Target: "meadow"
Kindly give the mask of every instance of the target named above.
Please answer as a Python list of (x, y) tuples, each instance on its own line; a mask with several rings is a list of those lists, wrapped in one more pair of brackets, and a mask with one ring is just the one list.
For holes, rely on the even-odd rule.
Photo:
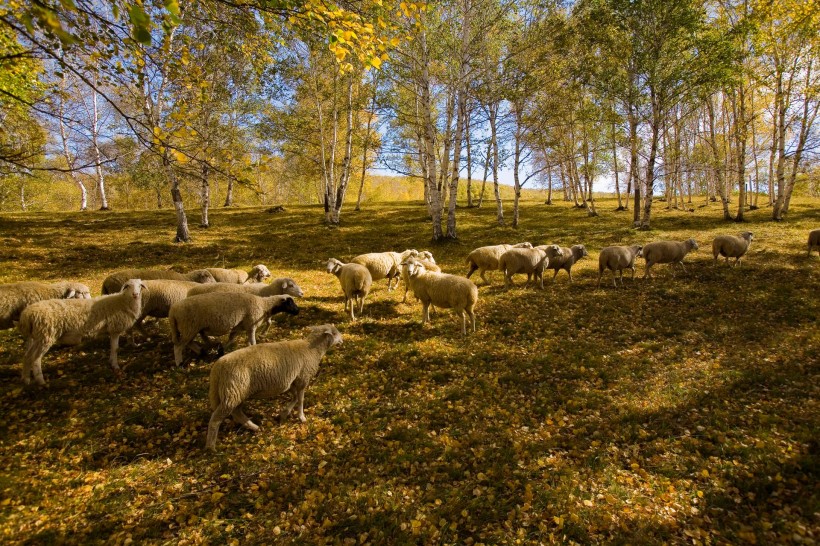
[[(360, 212), (344, 211), (340, 229), (324, 227), (319, 206), (287, 206), (284, 213), (268, 214), (265, 207), (212, 210), (210, 230), (192, 228), (192, 244), (173, 245), (173, 211), (0, 214), (0, 281), (67, 279), (85, 281), (97, 295), (108, 272), (131, 267), (180, 268), (269, 266), (274, 276), (292, 276), (305, 291), (298, 317), (278, 317), (265, 340), (301, 337), (308, 325), (335, 322), (346, 341), (328, 354), (305, 398), (306, 422), (275, 422), (281, 400), (253, 400), (247, 413), (263, 429), (255, 434), (225, 422), (215, 454), (204, 451), (209, 362), (176, 369), (166, 321), (148, 323), (145, 334), (120, 349), (121, 380), (108, 369), (107, 340), (93, 340), (78, 348), (55, 348), (42, 360), (47, 387), (24, 387), (20, 380), (22, 341), (15, 330), (0, 332), (0, 526), (0, 541), (6, 544), (98, 543), (491, 544), (811, 544), (820, 541), (820, 335), (820, 257), (805, 255), (808, 230), (820, 227), (819, 201), (797, 197), (785, 223), (770, 222), (768, 208), (748, 212), (744, 225), (720, 221), (719, 203), (695, 202), (693, 212), (666, 210), (658, 202), (651, 232), (630, 229), (631, 212), (614, 212), (614, 200), (599, 200), (597, 219), (561, 201), (550, 207), (531, 197), (522, 204), (522, 226), (516, 230), (495, 225), (493, 204), (458, 211), (459, 241), (432, 245), (428, 220), (421, 202), (371, 203)], [(323, 270), (329, 256), (345, 260), (363, 252), (429, 248), (446, 273), (466, 274), (465, 256), (476, 246), (517, 241), (586, 245), (591, 256), (575, 265), (572, 285), (563, 272), (542, 291), (520, 286), (503, 291), (501, 274), (489, 273), (493, 285), (480, 287), (477, 333), (462, 337), (460, 319), (444, 310), (422, 327), (419, 304), (375, 282), (361, 321), (347, 322), (337, 279)], [(615, 290), (608, 275), (597, 290), (597, 255), (602, 246), (691, 237), (701, 246), (687, 258), (687, 273), (656, 267), (654, 280), (642, 282), (643, 259), (635, 281)], [(716, 234), (754, 231), (755, 240), (741, 268), (713, 267), (710, 242)]]

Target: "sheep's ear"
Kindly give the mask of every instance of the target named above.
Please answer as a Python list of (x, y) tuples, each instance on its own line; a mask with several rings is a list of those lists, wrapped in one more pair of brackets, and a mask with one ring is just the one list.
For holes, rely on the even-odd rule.
[(147, 285), (143, 282), (140, 282), (140, 285), (143, 289), (148, 290), (148, 289)]
[(287, 289), (288, 287), (288, 282), (286, 281), (285, 280), (282, 284), (282, 289)]
[(71, 299), (75, 297), (76, 293), (77, 292), (73, 289), (68, 289), (68, 290), (65, 295), (65, 299)]

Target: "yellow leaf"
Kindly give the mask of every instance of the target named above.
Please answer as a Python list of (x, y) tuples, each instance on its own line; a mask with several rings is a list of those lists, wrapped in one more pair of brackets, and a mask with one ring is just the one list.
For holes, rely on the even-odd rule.
[(592, 507), (593, 506), (593, 502), (591, 500), (587, 499), (586, 498), (583, 502), (584, 505), (588, 507)]
[(370, 60), (370, 64), (377, 69), (381, 67), (382, 61), (379, 57), (374, 57)]
[(211, 501), (214, 502), (218, 502), (223, 496), (224, 498), (224, 493), (217, 491), (211, 495)]

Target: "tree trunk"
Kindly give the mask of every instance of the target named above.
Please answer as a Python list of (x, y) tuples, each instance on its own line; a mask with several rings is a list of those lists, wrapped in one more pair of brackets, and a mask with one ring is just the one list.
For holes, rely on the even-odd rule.
[(753, 86), (751, 86), (749, 99), (750, 103), (751, 116), (750, 120), (751, 134), (751, 152), (753, 157), (754, 169), (754, 192), (752, 202), (750, 206), (750, 210), (758, 209), (758, 202), (760, 190), (760, 176), (758, 151), (756, 139), (756, 119), (754, 103), (754, 95), (755, 91)]
[(514, 141), (514, 161), (513, 165), (514, 187), (514, 193), (513, 214), (512, 227), (517, 228), (519, 224), (519, 205), (521, 193), (521, 187), (519, 168), (520, 170), (522, 137), (521, 122), (517, 108), (514, 110), (516, 127)]
[(427, 167), (427, 178), (426, 183), (428, 188), (430, 201), (430, 209), (432, 224), (432, 241), (439, 241), (443, 238), (442, 224), (442, 204), (441, 193), (438, 188), (437, 180), (436, 149), (436, 136), (437, 130), (433, 121), (429, 69), (429, 53), (426, 36), (426, 17), (423, 9), (419, 16), (422, 29), (419, 34), (419, 41), (421, 53), (421, 57), (418, 61), (419, 70), (419, 86), (421, 90), (420, 105), (423, 126), (424, 148)]
[(352, 75), (349, 75), (347, 105), (347, 122), (345, 146), (345, 154), (343, 159), (342, 170), (337, 188), (337, 193), (335, 201), (335, 205), (332, 211), (331, 222), (334, 225), (338, 225), (340, 221), (340, 215), (350, 178), (352, 151), (353, 129), (353, 87), (354, 79)]
[(619, 211), (625, 210), (622, 200), (619, 183), (619, 170), (617, 154), (616, 126), (613, 121), (612, 128), (612, 141), (613, 161), (613, 165), (615, 184), (615, 188), (618, 201), (618, 206), (616, 210)]
[(168, 155), (167, 149), (162, 157), (162, 162), (171, 185), (171, 195), (177, 218), (177, 233), (174, 242), (190, 242), (190, 235), (179, 184), (179, 180), (174, 170)]
[(647, 163), (645, 185), (646, 183), (646, 192), (640, 224), (640, 229), (645, 230), (650, 229), (651, 211), (653, 199), (654, 187), (654, 170), (660, 135), (661, 119), (660, 105), (658, 104), (659, 98), (655, 95), (654, 90), (650, 88), (650, 98), (652, 106), (652, 119), (651, 128), (652, 134), (650, 144), (650, 151)]
[(109, 210), (105, 181), (102, 169), (102, 155), (98, 144), (99, 126), (98, 104), (96, 88), (97, 80), (96, 74), (94, 80), (95, 87), (92, 88), (93, 123), (92, 124), (92, 140), (95, 156), (95, 170), (97, 178), (97, 185), (101, 203), (100, 210)]
[(630, 144), (630, 169), (628, 187), (628, 193), (630, 184), (634, 189), (633, 218), (633, 225), (637, 228), (640, 224), (641, 186), (638, 179), (638, 134), (637, 136), (638, 120), (634, 111), (634, 107), (631, 103), (628, 107), (629, 136)]
[(377, 95), (378, 84), (374, 75), (373, 82), (373, 94), (371, 98), (371, 108), (367, 115), (367, 121), (364, 142), (363, 141), (362, 167), (360, 185), (358, 192), (356, 205), (354, 211), (361, 211), (361, 203), (366, 174), (368, 166), (368, 155), (372, 123), (373, 118), (375, 115), (375, 110)]
[(738, 201), (738, 210), (734, 221), (740, 222), (744, 222), (744, 213), (746, 205), (746, 176), (745, 172), (746, 158), (747, 134), (747, 126), (744, 83), (741, 79), (734, 102), (735, 110), (735, 119), (736, 155), (739, 196)]
[(820, 108), (820, 102), (814, 100), (814, 105), (813, 110), (810, 106), (812, 102), (811, 97), (812, 90), (811, 79), (812, 74), (813, 60), (809, 59), (805, 74), (805, 85), (803, 95), (803, 111), (800, 122), (800, 128), (797, 145), (792, 157), (792, 162), (790, 175), (786, 187), (786, 193), (783, 204), (782, 213), (784, 214), (788, 213), (791, 197), (795, 186), (797, 174), (808, 137), (818, 113), (818, 108)]
[(229, 174), (227, 178), (226, 195), (223, 207), (229, 207), (233, 206), (233, 190), (234, 180), (233, 176)]
[[(457, 194), (460, 172), (462, 140), (462, 132), (466, 116), (466, 93), (459, 89), (456, 104), (456, 128), (454, 137), (452, 173), (449, 186), (449, 202), (446, 237), (450, 239), (457, 239), (456, 222), (456, 216)], [(466, 66), (466, 62), (462, 62), (463, 66)], [(466, 29), (461, 32), (466, 33)]]
[(772, 217), (774, 221), (782, 221), (783, 205), (785, 201), (785, 142), (786, 120), (786, 103), (784, 95), (782, 72), (778, 70), (778, 77), (776, 81), (776, 91), (775, 97), (777, 108), (776, 130), (777, 132), (777, 143), (778, 154), (776, 168), (776, 178), (777, 182), (776, 193), (776, 199), (773, 206)]
[(204, 228), (208, 228), (210, 227), (208, 214), (210, 205), (210, 195), (209, 174), (209, 170), (207, 162), (202, 161), (201, 184), (201, 216), (200, 227)]
[(723, 209), (723, 219), (728, 221), (732, 219), (729, 209), (729, 199), (726, 193), (726, 185), (724, 181), (724, 172), (721, 165), (720, 152), (717, 143), (715, 125), (714, 107), (711, 97), (706, 100), (707, 111), (709, 120), (709, 142), (713, 157), (713, 170), (715, 178), (715, 186), (720, 197)]
[(491, 158), (492, 148), (492, 142), (488, 141), (486, 156), (484, 167), (482, 183), (479, 197), (477, 205), (478, 209), (482, 206), (485, 193), (486, 183), (488, 178), (489, 172), (489, 167)]
[(548, 189), (548, 194), (547, 199), (545, 204), (552, 205), (552, 189), (553, 185), (552, 178), (552, 170), (551, 166), (547, 166)]
[(505, 225), (503, 209), (503, 205), (500, 193), (498, 172), (499, 168), (499, 153), (497, 135), (497, 118), (499, 103), (490, 104), (490, 117), (491, 139), (491, 144), (493, 152), (493, 176), (494, 192), (497, 209), (497, 222), (499, 226)]

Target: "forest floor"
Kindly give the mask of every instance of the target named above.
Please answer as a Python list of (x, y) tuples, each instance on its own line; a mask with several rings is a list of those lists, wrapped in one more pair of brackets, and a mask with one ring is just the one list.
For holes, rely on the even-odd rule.
[[(652, 232), (631, 230), (631, 212), (614, 212), (614, 201), (600, 201), (597, 219), (565, 203), (523, 202), (521, 228), (496, 227), (492, 202), (481, 209), (459, 209), (458, 242), (430, 245), (430, 225), (420, 203), (384, 203), (360, 212), (344, 211), (342, 228), (325, 228), (320, 207), (287, 206), (285, 213), (269, 214), (263, 208), (212, 210), (210, 230), (192, 228), (193, 244), (173, 245), (173, 211), (0, 215), (0, 281), (70, 279), (85, 281), (96, 295), (107, 272), (130, 267), (179, 268), (267, 265), (275, 275), (294, 277), (305, 292), (298, 317), (278, 317), (265, 340), (301, 337), (308, 325), (335, 322), (346, 341), (328, 354), (305, 398), (307, 423), (275, 421), (281, 400), (252, 401), (248, 413), (263, 429), (256, 434), (224, 422), (215, 454), (205, 451), (209, 362), (176, 369), (166, 321), (150, 324), (136, 346), (125, 344), (119, 352), (125, 375), (118, 381), (108, 366), (107, 340), (93, 340), (78, 348), (55, 348), (43, 359), (47, 387), (24, 387), (20, 380), (22, 341), (15, 330), (0, 332), (0, 468), (0, 541), (6, 544), (97, 543), (383, 543), (817, 544), (820, 530), (820, 257), (805, 255), (808, 230), (820, 227), (818, 200), (797, 199), (785, 223), (770, 222), (768, 208), (750, 212), (744, 225), (722, 222), (719, 203), (694, 203), (694, 212), (668, 211), (657, 201)], [(489, 273), (493, 285), (480, 288), (477, 333), (462, 337), (460, 321), (449, 311), (437, 312), (430, 325), (420, 325), (420, 305), (376, 281), (361, 321), (347, 322), (338, 281), (323, 270), (329, 256), (345, 260), (363, 252), (430, 248), (445, 272), (465, 275), (464, 257), (476, 246), (525, 240), (533, 243), (586, 244), (591, 256), (575, 265), (573, 285), (563, 272), (542, 291), (519, 286), (505, 292), (499, 272)], [(596, 290), (598, 254), (602, 246), (691, 237), (701, 245), (676, 277), (663, 265), (649, 283), (639, 278), (615, 290), (609, 278)], [(712, 267), (711, 240), (716, 234), (752, 230), (756, 238), (741, 268)]]

